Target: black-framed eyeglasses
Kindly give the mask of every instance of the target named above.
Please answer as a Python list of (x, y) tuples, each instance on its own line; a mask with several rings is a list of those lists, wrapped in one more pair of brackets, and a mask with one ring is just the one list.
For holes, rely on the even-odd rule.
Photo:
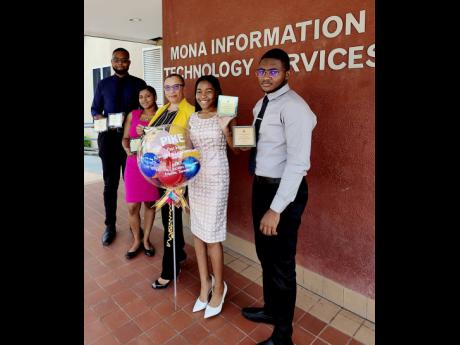
[(126, 63), (130, 61), (128, 58), (112, 58), (112, 62), (116, 63), (120, 62), (122, 63)]
[(171, 90), (176, 91), (177, 91), (184, 85), (182, 84), (176, 84), (172, 85), (168, 85), (164, 86), (164, 90), (168, 92)]
[(267, 73), (269, 77), (277, 77), (281, 71), (275, 68), (270, 69), (266, 69), (260, 68), (256, 70), (256, 75), (259, 77), (264, 77)]

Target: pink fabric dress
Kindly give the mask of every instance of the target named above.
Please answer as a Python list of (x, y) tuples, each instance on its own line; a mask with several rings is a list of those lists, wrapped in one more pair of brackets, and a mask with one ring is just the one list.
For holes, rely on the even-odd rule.
[[(137, 164), (137, 155), (132, 155), (127, 157), (124, 176), (125, 190), (125, 199), (127, 203), (144, 202), (151, 202), (159, 199), (159, 192), (157, 188), (146, 180), (141, 173)], [(143, 110), (133, 110), (132, 115), (131, 126), (129, 130), (129, 134), (130, 138), (137, 138), (139, 137), (136, 132), (136, 126), (139, 124), (145, 126), (149, 125), (147, 121), (141, 121), (140, 118)]]

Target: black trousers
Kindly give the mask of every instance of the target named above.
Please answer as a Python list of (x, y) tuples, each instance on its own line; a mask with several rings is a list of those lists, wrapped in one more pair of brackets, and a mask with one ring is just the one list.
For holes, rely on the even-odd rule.
[(122, 131), (112, 130), (99, 133), (98, 138), (99, 155), (102, 161), (103, 176), (104, 182), (104, 192), (103, 192), (105, 211), (105, 226), (115, 226), (116, 222), (117, 197), (117, 193), (120, 177), (120, 172), (124, 177), (124, 172), (126, 161), (126, 154), (122, 146)]
[[(168, 238), (169, 210), (169, 204), (164, 204), (161, 209), (162, 221), (164, 229), (164, 239), (163, 244), (164, 252), (162, 262), (162, 269), (161, 278), (169, 280), (174, 279), (174, 269), (173, 246), (173, 240), (170, 241), (170, 247), (166, 246)], [(175, 230), (176, 261), (176, 274), (179, 274), (179, 262), (186, 258), (185, 248), (185, 244), (183, 232), (182, 213), (182, 208), (174, 208)], [(159, 189), (160, 197), (164, 195), (165, 191), (164, 189)]]
[(278, 235), (272, 236), (265, 236), (259, 229), (261, 219), (270, 206), (279, 186), (279, 183), (270, 183), (254, 180), (252, 194), (252, 209), (256, 251), (263, 270), (263, 283), (264, 307), (267, 313), (273, 315), (275, 325), (272, 336), (280, 344), (293, 344), (291, 339), (293, 331), (292, 325), (296, 298), (296, 282), (295, 261), (297, 238), (302, 214), (306, 206), (308, 198), (308, 188), (305, 177), (303, 178), (294, 201), (287, 206), (280, 216), (280, 221), (277, 229)]

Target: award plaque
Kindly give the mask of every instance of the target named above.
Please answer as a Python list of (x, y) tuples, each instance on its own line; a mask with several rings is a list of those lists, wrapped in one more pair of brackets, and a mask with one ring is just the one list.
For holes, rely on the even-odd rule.
[(111, 128), (122, 128), (123, 123), (123, 119), (124, 115), (121, 111), (120, 113), (109, 113), (108, 116), (108, 127)]
[(236, 116), (237, 112), (238, 104), (238, 97), (236, 96), (229, 96), (219, 95), (218, 98), (217, 112), (219, 116), (224, 117), (232, 117)]
[(254, 126), (233, 126), (232, 128), (233, 144), (234, 147), (255, 147), (256, 145), (255, 134), (255, 130)]
[(152, 130), (156, 129), (154, 128), (156, 127), (150, 127), (152, 126), (148, 127), (150, 126), (145, 126), (143, 129), (144, 135), (151, 131)]
[(136, 138), (134, 139), (130, 139), (130, 150), (132, 153), (136, 153), (139, 149), (140, 148), (141, 140), (140, 138)]
[(107, 131), (107, 118), (104, 118), (100, 119), (94, 120), (94, 130), (99, 133), (102, 132)]

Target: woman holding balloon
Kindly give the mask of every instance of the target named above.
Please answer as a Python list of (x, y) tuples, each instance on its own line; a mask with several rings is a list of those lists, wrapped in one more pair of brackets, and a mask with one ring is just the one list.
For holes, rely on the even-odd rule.
[[(235, 126), (236, 120), (228, 117), (219, 117), (216, 112), (218, 95), (222, 94), (221, 88), (217, 78), (211, 75), (207, 75), (199, 78), (195, 83), (196, 111), (189, 119), (188, 128), (191, 144), (201, 152), (201, 167), (200, 172), (193, 181), (189, 182), (189, 195), (191, 223), (191, 230), (194, 236), (194, 243), (201, 283), (200, 295), (197, 299), (193, 309), (193, 313), (205, 309), (204, 318), (215, 316), (221, 312), (227, 290), (227, 286), (223, 279), (223, 271), (224, 263), (222, 242), (226, 239), (227, 225), (227, 203), (229, 187), (229, 169), (226, 148), (227, 144), (232, 145), (231, 135), (228, 127), (230, 120)], [(207, 258), (208, 254), (211, 260), (211, 264), (214, 275), (209, 274)]]
[[(195, 110), (194, 106), (188, 103), (185, 98), (184, 91), (185, 82), (181, 75), (177, 74), (169, 74), (164, 81), (164, 86), (165, 96), (168, 101), (164, 106), (157, 110), (155, 114), (148, 124), (149, 127), (153, 127), (171, 124), (185, 129), (190, 116)], [(167, 287), (174, 278), (174, 267), (173, 246), (167, 246), (169, 233), (168, 229), (169, 223), (169, 205), (165, 204), (161, 209), (163, 228), (164, 226), (164, 243), (163, 245), (164, 251), (162, 263), (162, 271), (159, 278), (154, 281), (151, 288), (158, 289), (162, 289)], [(185, 244), (183, 233), (182, 218), (182, 208), (176, 208), (174, 214), (174, 219), (175, 225), (174, 229), (176, 252), (176, 276), (180, 271), (180, 263), (186, 259)], [(138, 125), (136, 131), (141, 136), (144, 132), (144, 125)], [(165, 190), (160, 189), (160, 194), (163, 195)]]
[(153, 202), (159, 198), (159, 193), (157, 188), (146, 181), (140, 172), (137, 163), (136, 154), (139, 142), (139, 136), (136, 131), (137, 125), (146, 125), (152, 118), (157, 110), (156, 99), (156, 91), (152, 86), (147, 86), (139, 92), (139, 103), (143, 109), (141, 110), (134, 110), (128, 114), (125, 124), (122, 145), (127, 154), (126, 166), (124, 175), (125, 187), (125, 198), (128, 205), (128, 216), (130, 228), (133, 234), (134, 241), (131, 247), (124, 256), (128, 259), (133, 259), (142, 248), (142, 243), (140, 223), (141, 222), (140, 211), (142, 203), (144, 201), (144, 227), (145, 231), (143, 241), (144, 253), (148, 256), (153, 256), (155, 252), (153, 247), (149, 241), (149, 237), (153, 224), (155, 216), (155, 210), (151, 207)]

